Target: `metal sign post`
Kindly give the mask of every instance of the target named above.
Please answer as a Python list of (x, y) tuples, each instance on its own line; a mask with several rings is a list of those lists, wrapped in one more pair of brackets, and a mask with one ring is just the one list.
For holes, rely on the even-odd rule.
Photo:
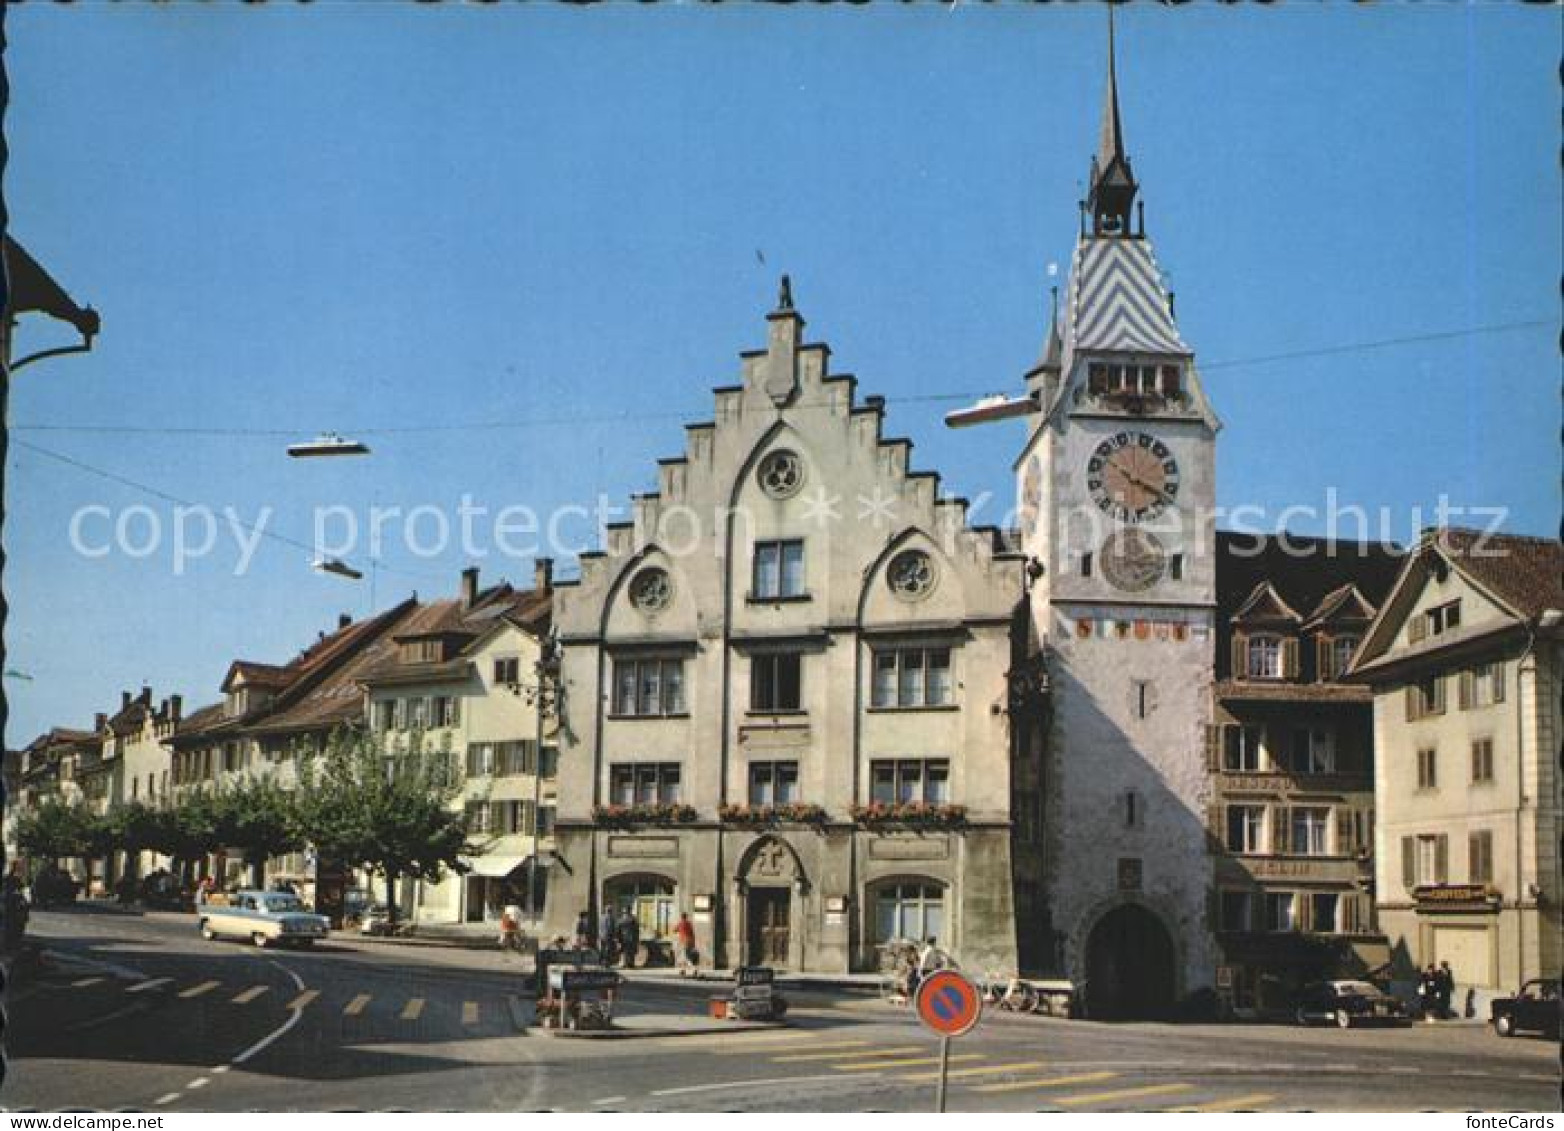
[(982, 998), (975, 984), (955, 970), (941, 970), (930, 975), (919, 984), (914, 999), (914, 1006), (920, 1021), (927, 1027), (940, 1035), (940, 1063), (937, 1088), (936, 1111), (943, 1114), (946, 1109), (950, 1039), (966, 1034), (977, 1024), (982, 1012)]

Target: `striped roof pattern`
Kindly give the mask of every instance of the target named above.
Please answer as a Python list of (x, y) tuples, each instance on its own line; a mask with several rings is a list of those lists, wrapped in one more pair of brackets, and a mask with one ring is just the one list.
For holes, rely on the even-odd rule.
[(1083, 237), (1077, 244), (1071, 276), (1067, 342), (1073, 351), (1111, 350), (1188, 355), (1193, 353), (1181, 338), (1169, 310), (1169, 300), (1149, 241), (1143, 238)]

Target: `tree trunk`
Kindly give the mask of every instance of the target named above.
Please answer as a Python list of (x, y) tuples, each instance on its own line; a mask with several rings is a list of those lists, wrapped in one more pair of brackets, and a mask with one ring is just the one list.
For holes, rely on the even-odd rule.
[(399, 877), (397, 873), (389, 869), (386, 872), (386, 904), (389, 923), (394, 924), (398, 922), (399, 916), (399, 910), (396, 898), (396, 884)]
[(264, 888), (264, 873), (265, 857), (263, 856), (250, 861), (252, 887), (258, 890)]

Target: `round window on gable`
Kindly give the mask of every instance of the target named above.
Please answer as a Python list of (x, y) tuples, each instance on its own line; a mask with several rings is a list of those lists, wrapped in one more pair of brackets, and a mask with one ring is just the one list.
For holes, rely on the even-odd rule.
[(642, 569), (632, 580), (630, 586), (630, 599), (635, 607), (645, 613), (655, 613), (666, 609), (671, 602), (672, 592), (672, 582), (667, 570), (653, 566)]
[(928, 554), (921, 550), (906, 550), (893, 558), (887, 571), (887, 583), (892, 592), (901, 599), (910, 601), (922, 599), (933, 589), (937, 579), (936, 567)]
[(778, 499), (790, 497), (799, 491), (804, 482), (804, 466), (799, 456), (794, 452), (784, 449), (771, 452), (762, 460), (757, 471), (757, 478), (762, 489), (768, 496)]

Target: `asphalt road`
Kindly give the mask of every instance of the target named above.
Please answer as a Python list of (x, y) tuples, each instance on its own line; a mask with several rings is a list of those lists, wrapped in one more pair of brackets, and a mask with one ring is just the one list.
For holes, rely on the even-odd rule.
[[(190, 916), (132, 915), (83, 909), (34, 915), (31, 935), (61, 957), (40, 976), (16, 979), (8, 989), (7, 1072), (0, 1099), (6, 1109), (263, 1110), (930, 1110), (938, 1045), (904, 1010), (848, 994), (789, 994), (796, 1004), (786, 1029), (617, 1040), (563, 1040), (517, 1026), (517, 1004), (527, 1003), (520, 961), (495, 953), (341, 940), (307, 953), (201, 941)], [(1558, 1044), (1532, 1039), (1499, 1040), (1484, 1025), (1454, 1024), (1367, 1031), (1244, 1025), (1101, 1024), (990, 1013), (974, 1033), (952, 1044), (950, 1108), (969, 1111), (1258, 1110), (1559, 1111)], [(624, 1013), (699, 1016), (713, 987), (633, 974)]]

